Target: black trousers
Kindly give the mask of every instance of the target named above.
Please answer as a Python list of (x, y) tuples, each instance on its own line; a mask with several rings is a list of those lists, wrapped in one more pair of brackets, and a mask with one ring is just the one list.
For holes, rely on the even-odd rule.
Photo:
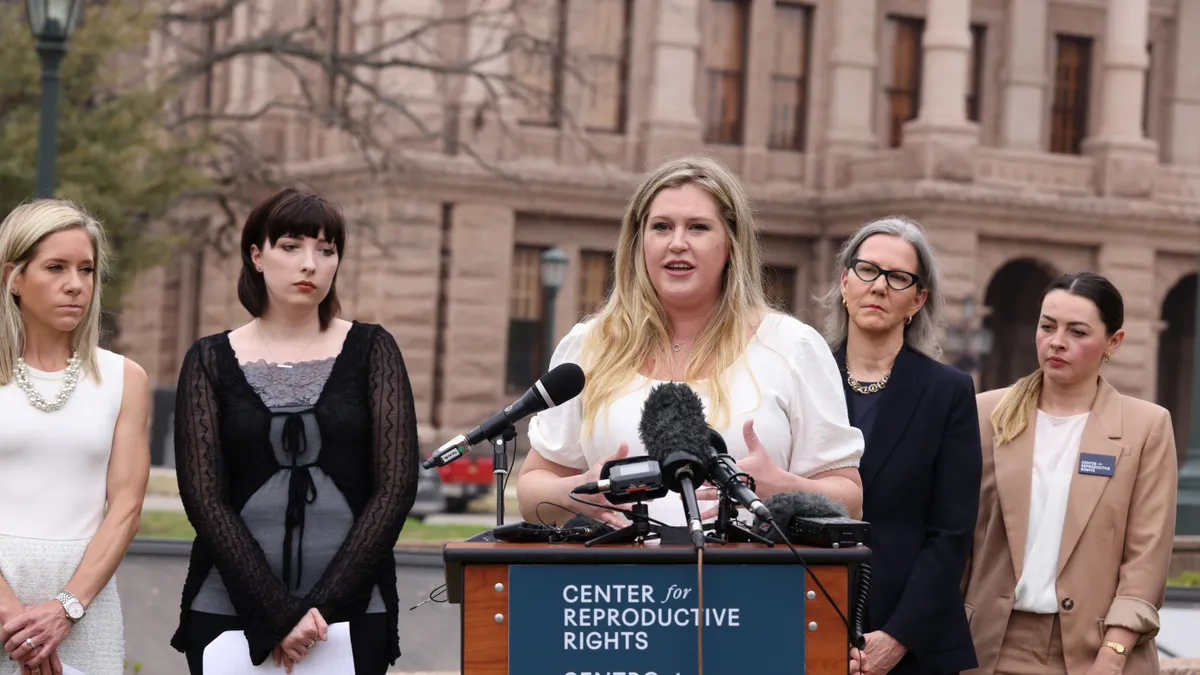
[[(390, 665), (388, 661), (389, 647), (386, 613), (371, 613), (350, 620), (350, 631), (356, 675), (384, 675)], [(189, 619), (186, 655), (190, 675), (203, 675), (203, 650), (224, 631), (242, 630), (241, 621), (235, 616), (221, 615), (192, 611)], [(274, 663), (269, 656), (266, 663)]]

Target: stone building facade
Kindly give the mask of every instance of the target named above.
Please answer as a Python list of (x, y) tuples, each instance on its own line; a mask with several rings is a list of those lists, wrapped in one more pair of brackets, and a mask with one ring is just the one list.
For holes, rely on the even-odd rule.
[[(410, 150), (411, 169), (368, 180), (358, 155), (317, 126), (282, 122), (261, 136), (278, 144), (293, 173), (342, 203), (352, 223), (373, 223), (352, 237), (338, 283), (346, 317), (382, 323), (399, 339), (414, 386), (423, 439), (434, 441), (472, 426), (522, 392), (539, 373), (546, 313), (536, 261), (545, 248), (560, 247), (571, 263), (555, 304), (553, 332), (559, 337), (602, 300), (620, 215), (639, 174), (667, 157), (700, 152), (722, 159), (742, 177), (756, 206), (772, 294), (802, 320), (820, 323), (815, 297), (833, 280), (832, 257), (846, 236), (869, 218), (900, 213), (920, 221), (942, 258), (952, 329), (986, 326), (993, 336), (990, 352), (980, 355), (951, 343), (945, 359), (976, 367), (980, 388), (1001, 387), (1035, 367), (1033, 337), (1040, 291), (1058, 272), (1089, 269), (1108, 275), (1126, 296), (1126, 341), (1105, 372), (1121, 391), (1168, 405), (1175, 414), (1181, 449), (1185, 447), (1200, 246), (1200, 39), (1199, 0), (536, 0), (539, 30), (564, 53), (584, 54), (589, 84), (556, 73), (565, 60), (512, 57), (497, 67), (546, 84), (549, 106), (509, 101), (474, 116), (445, 113), (482, 109), (485, 94), (469, 82), (447, 87), (418, 73), (389, 83), (424, 93), (430, 120), (447, 120), (447, 136), (471, 141), (484, 163), (441, 143)], [(173, 383), (183, 353), (195, 337), (238, 326), (248, 318), (234, 296), (237, 256), (211, 249), (149, 273), (124, 308), (120, 349), (143, 365), (161, 386)], [(426, 0), (356, 0), (351, 17), (363, 40), (377, 39), (456, 4)], [(227, 106), (250, 105), (271, 93), (266, 66), (234, 65), (223, 85)], [(480, 37), (469, 31), (442, 46), (468, 50)], [(230, 34), (253, 30), (254, 18), (234, 15)]]

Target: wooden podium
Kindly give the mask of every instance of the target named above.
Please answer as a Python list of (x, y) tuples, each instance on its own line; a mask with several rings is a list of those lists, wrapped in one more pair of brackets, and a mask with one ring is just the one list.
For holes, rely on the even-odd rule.
[[(461, 605), (462, 674), (467, 675), (508, 675), (510, 648), (536, 651), (545, 645), (509, 645), (510, 566), (615, 565), (696, 565), (696, 552), (689, 546), (649, 544), (610, 544), (588, 547), (578, 544), (530, 544), (479, 542), (447, 543), (443, 550), (448, 601)], [(788, 634), (804, 640), (805, 672), (814, 675), (845, 675), (848, 671), (849, 645), (846, 626), (816, 585), (804, 574), (803, 612), (778, 612), (771, 620), (785, 625)], [(853, 618), (850, 602), (852, 569), (869, 561), (870, 553), (866, 547), (832, 549), (796, 547), (847, 619)], [(713, 567), (727, 565), (794, 565), (798, 574), (803, 572), (794, 554), (784, 545), (769, 547), (759, 544), (707, 545), (703, 557), (704, 578)], [(774, 645), (761, 643), (730, 645), (708, 638), (707, 626), (703, 645), (707, 664), (709, 651), (724, 648), (772, 652), (785, 662), (796, 657), (795, 643)]]

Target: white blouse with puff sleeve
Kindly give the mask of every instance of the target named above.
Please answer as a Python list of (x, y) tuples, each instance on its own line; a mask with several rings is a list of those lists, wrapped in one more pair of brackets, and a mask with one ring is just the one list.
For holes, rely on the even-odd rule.
[[(767, 315), (726, 379), (731, 407), (728, 424), (720, 430), (732, 458), (743, 459), (748, 453), (742, 431), (744, 421), (753, 417), (756, 433), (774, 462), (802, 478), (838, 468), (858, 467), (865, 446), (861, 432), (850, 424), (839, 373), (834, 357), (816, 330), (791, 316), (773, 313)], [(529, 423), (528, 436), (532, 449), (550, 461), (582, 471), (615, 453), (622, 442), (628, 443), (630, 457), (647, 454), (638, 433), (643, 405), (652, 386), (661, 382), (638, 375), (600, 412), (587, 437), (583, 436), (581, 396), (535, 415)], [(566, 362), (576, 363), (588, 371), (583, 348), (584, 338), (592, 325), (591, 321), (575, 325), (554, 351), (550, 367)], [(649, 516), (675, 527), (686, 524), (680, 495), (673, 493), (649, 503)], [(709, 400), (706, 380), (691, 384), (708, 412)], [(713, 504), (700, 503), (702, 511)]]

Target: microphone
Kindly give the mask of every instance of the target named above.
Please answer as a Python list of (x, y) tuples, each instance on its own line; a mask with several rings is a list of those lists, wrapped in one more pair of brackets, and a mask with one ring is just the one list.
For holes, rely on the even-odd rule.
[[(692, 435), (687, 437), (693, 451), (699, 454), (710, 481), (743, 506), (753, 512), (768, 527), (779, 530), (770, 510), (742, 480), (747, 474), (739, 469), (728, 454), (723, 438), (704, 422), (702, 403), (697, 395), (686, 385), (679, 383), (665, 383), (655, 388), (647, 399), (646, 410), (643, 414), (643, 426), (646, 422), (646, 416), (652, 412), (650, 404), (653, 398), (657, 409), (663, 410), (663, 419), (686, 430), (687, 434), (707, 432), (707, 437), (698, 442)], [(851, 623), (797, 550), (791, 543), (783, 540), (846, 627), (852, 645), (860, 649), (864, 648), (865, 642), (860, 633), (856, 634)], [(779, 508), (784, 508), (797, 498), (779, 498)], [(644, 440), (649, 454), (651, 445)], [(697, 425), (701, 431), (694, 431)], [(698, 415), (699, 424), (695, 421)]]
[(444, 466), (469, 452), (470, 448), (479, 443), (492, 440), (503, 433), (506, 428), (527, 416), (561, 404), (574, 398), (580, 394), (585, 384), (585, 375), (580, 367), (573, 363), (562, 363), (544, 375), (526, 392), (517, 400), (464, 435), (458, 435), (442, 446), (423, 462), (422, 466), (426, 469)]
[[(703, 548), (705, 536), (694, 488), (708, 480), (703, 459), (697, 450), (708, 447), (707, 428), (701, 401), (687, 385), (670, 383), (653, 388), (645, 402), (639, 426), (639, 434), (648, 455), (662, 466), (663, 483), (670, 489), (682, 495), (690, 535), (695, 549)], [(683, 390), (692, 395), (683, 395)]]
[[(830, 548), (863, 545), (869, 536), (870, 527), (868, 523), (850, 518), (844, 504), (821, 494), (804, 492), (788, 492), (775, 494), (767, 502), (769, 509), (786, 528), (786, 537), (793, 543)], [(784, 543), (783, 534), (779, 529), (772, 529), (771, 523), (759, 520), (755, 528), (758, 533), (775, 543)]]
[(707, 465), (711, 482), (745, 508), (752, 512), (758, 519), (769, 523), (773, 519), (772, 512), (741, 478), (749, 475), (740, 469), (728, 454), (725, 442), (719, 432), (709, 426), (708, 431)]

